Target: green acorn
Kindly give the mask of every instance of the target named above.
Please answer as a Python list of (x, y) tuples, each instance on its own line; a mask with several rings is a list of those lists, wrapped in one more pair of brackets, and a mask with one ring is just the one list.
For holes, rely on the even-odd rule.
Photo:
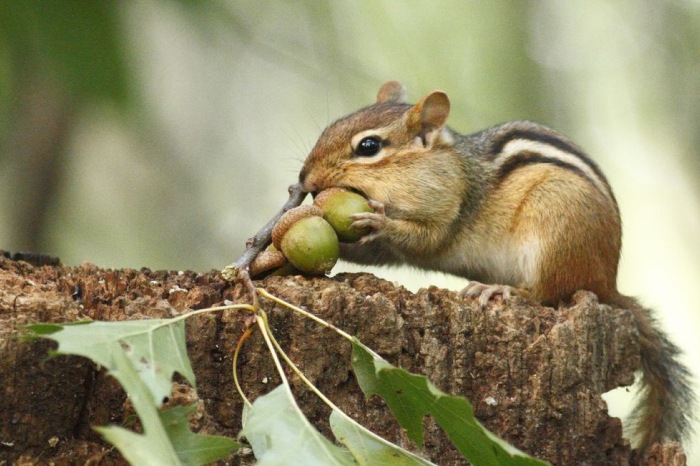
[(354, 242), (370, 232), (371, 228), (355, 228), (351, 226), (353, 222), (351, 215), (359, 213), (370, 213), (374, 211), (368, 204), (367, 199), (357, 193), (341, 188), (330, 188), (320, 192), (315, 198), (314, 203), (316, 206), (320, 207), (323, 212), (323, 218), (327, 220), (336, 232), (340, 240), (344, 242)]
[(310, 205), (305, 205), (291, 209), (282, 216), (273, 229), (272, 234), (273, 243), (277, 249), (281, 251), (295, 268), (302, 272), (310, 274), (328, 274), (339, 258), (339, 244), (337, 235), (332, 226), (322, 218), (323, 213), (320, 208)]

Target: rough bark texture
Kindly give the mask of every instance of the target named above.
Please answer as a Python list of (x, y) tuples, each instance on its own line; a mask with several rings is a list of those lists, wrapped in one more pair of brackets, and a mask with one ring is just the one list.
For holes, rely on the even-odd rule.
[[(631, 382), (640, 362), (631, 313), (599, 304), (594, 295), (580, 291), (571, 306), (554, 309), (516, 300), (507, 306), (498, 299), (483, 311), (451, 291), (433, 288), (414, 293), (368, 274), (342, 274), (333, 278), (271, 277), (257, 283), (276, 296), (303, 307), (356, 336), (394, 364), (429, 377), (443, 391), (469, 397), (479, 418), (487, 427), (521, 449), (559, 465), (628, 465), (629, 444), (621, 438), (620, 420), (608, 417), (600, 393)], [(218, 273), (164, 272), (101, 269), (91, 264), (73, 268), (53, 265), (36, 266), (0, 257), (0, 463), (124, 464), (123, 459), (92, 430), (90, 426), (124, 422), (134, 414), (118, 384), (86, 359), (75, 357), (46, 358), (50, 341), (25, 342), (15, 338), (19, 326), (34, 322), (63, 322), (85, 319), (116, 320), (170, 317), (194, 309), (220, 304), (225, 300), (247, 302), (243, 286), (223, 281)], [(279, 306), (263, 301), (274, 331), (283, 346), (314, 383), (351, 416), (380, 435), (407, 448), (414, 449), (379, 398), (364, 399), (351, 373), (349, 344), (330, 331)], [(188, 350), (199, 383), (197, 392), (177, 382), (171, 403), (196, 402), (200, 405), (192, 424), (195, 430), (233, 436), (239, 431), (242, 404), (232, 385), (231, 353), (244, 328), (241, 312), (224, 312), (193, 317), (187, 321)], [(242, 383), (251, 400), (280, 383), (259, 334), (247, 341), (238, 367)], [(428, 418), (424, 456), (441, 465), (466, 464)], [(291, 374), (300, 405), (309, 417), (326, 435), (329, 410)], [(682, 449), (676, 444), (656, 446), (649, 464), (685, 464)], [(231, 457), (226, 464), (250, 464), (250, 454)]]

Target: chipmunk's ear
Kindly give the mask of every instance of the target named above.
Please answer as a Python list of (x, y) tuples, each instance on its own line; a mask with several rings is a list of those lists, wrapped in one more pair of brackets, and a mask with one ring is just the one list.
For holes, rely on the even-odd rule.
[(389, 81), (382, 85), (377, 94), (377, 103), (381, 103), (392, 102), (401, 104), (406, 103), (406, 89), (399, 81)]
[(425, 146), (433, 140), (434, 136), (443, 129), (449, 115), (450, 107), (450, 103), (449, 99), (445, 93), (440, 91), (434, 91), (423, 98), (419, 103), (415, 105), (408, 111), (406, 124), (409, 132), (421, 138)]

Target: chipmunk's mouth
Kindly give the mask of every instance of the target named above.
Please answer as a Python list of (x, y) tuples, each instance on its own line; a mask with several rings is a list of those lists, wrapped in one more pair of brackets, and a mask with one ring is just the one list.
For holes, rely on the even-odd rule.
[(355, 188), (351, 188), (347, 187), (348, 188), (345, 188), (362, 196), (367, 199), (368, 197), (364, 192), (360, 190)]
[[(353, 187), (341, 185), (338, 185), (334, 186), (330, 186), (323, 189), (327, 189), (336, 188), (340, 188), (353, 192), (362, 196), (366, 198), (368, 198), (365, 193), (360, 190)], [(317, 198), (315, 197), (323, 190), (317, 190), (315, 191), (311, 191), (310, 193), (313, 199)]]

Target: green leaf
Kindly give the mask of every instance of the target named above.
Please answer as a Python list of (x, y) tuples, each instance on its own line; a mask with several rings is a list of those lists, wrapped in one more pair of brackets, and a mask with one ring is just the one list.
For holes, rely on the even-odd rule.
[(144, 434), (137, 434), (115, 426), (97, 428), (96, 430), (117, 447), (124, 457), (132, 464), (180, 465), (181, 463), (173, 445), (168, 436), (165, 427), (162, 423), (148, 387), (118, 341), (110, 341), (105, 344), (104, 350), (111, 353), (109, 373), (118, 379), (127, 393), (143, 425)]
[(138, 434), (120, 427), (112, 426), (95, 428), (116, 447), (131, 464), (196, 466), (213, 462), (226, 456), (241, 445), (232, 439), (196, 434), (190, 431), (186, 415), (194, 407), (178, 407), (160, 412), (156, 406), (163, 397), (170, 394), (172, 374), (176, 371), (181, 373), (192, 383), (194, 378), (185, 349), (184, 321), (154, 320), (119, 322), (92, 322), (79, 325), (55, 325), (39, 324), (28, 326), (37, 336), (54, 339), (60, 343), (57, 353), (85, 356), (102, 365), (118, 380), (128, 395), (141, 422), (144, 433)]
[(422, 447), (423, 443), (422, 421), (424, 416), (430, 414), (445, 432), (462, 455), (473, 464), (481, 466), (539, 466), (547, 464), (529, 456), (504, 442), (482, 426), (474, 416), (472, 406), (465, 398), (446, 394), (433, 385), (426, 377), (415, 375), (391, 365), (355, 339), (353, 343), (352, 364), (360, 387), (367, 396), (375, 394), (383, 398), (402, 427), (407, 430), (407, 435), (418, 445)]
[(355, 465), (356, 464), (349, 452), (336, 446), (317, 431), (304, 416), (297, 405), (287, 385), (280, 385), (266, 395), (258, 397), (252, 405), (244, 407), (243, 420), (243, 428), (240, 435), (245, 437), (253, 449), (258, 466), (266, 466), (295, 464), (309, 466)]
[(78, 325), (49, 325), (43, 324), (27, 326), (31, 330), (41, 336), (55, 340), (59, 343), (57, 352), (63, 354), (72, 354), (87, 357), (98, 363), (111, 372), (115, 372), (115, 353), (112, 344), (116, 343), (131, 362), (150, 391), (154, 404), (160, 404), (164, 398), (170, 395), (172, 386), (172, 377), (175, 372), (180, 373), (191, 385), (195, 387), (195, 377), (187, 355), (183, 320), (174, 321), (163, 319), (144, 320), (116, 322), (105, 322), (95, 321)]
[(241, 447), (242, 445), (227, 437), (196, 434), (190, 431), (187, 416), (190, 412), (194, 411), (195, 405), (187, 406), (179, 406), (160, 412), (160, 418), (166, 429), (168, 436), (175, 447), (176, 452), (183, 464), (188, 465), (207, 464), (225, 457), (233, 450)]
[(165, 465), (175, 465), (180, 464), (178, 459), (174, 459), (168, 454), (171, 452), (165, 452), (169, 456), (164, 456), (163, 449), (154, 447), (152, 439), (147, 435), (142, 435), (117, 426), (109, 426), (107, 427), (96, 427), (95, 430), (103, 436), (108, 441), (117, 447), (117, 448), (128, 462), (133, 465), (152, 465), (156, 466)]
[(281, 384), (269, 393), (256, 399), (252, 406), (245, 406), (243, 417), (243, 429), (239, 435), (246, 437), (254, 452), (260, 466), (296, 464), (311, 465), (353, 465), (374, 466), (380, 464), (384, 466), (429, 466), (433, 464), (382, 439), (359, 424), (340, 411), (333, 410), (330, 417), (331, 428), (338, 441), (349, 449), (345, 450), (335, 445), (318, 432), (309, 422), (298, 407), (289, 388)]
[(340, 411), (333, 410), (330, 417), (330, 426), (337, 440), (348, 448), (358, 465), (369, 466), (380, 465), (391, 466), (429, 466), (434, 464), (415, 455), (383, 439), (365, 428)]
[(31, 341), (46, 337), (52, 334), (62, 330), (65, 325), (76, 325), (90, 323), (93, 321), (82, 321), (78, 322), (74, 322), (69, 324), (60, 324), (42, 323), (30, 324), (22, 327), (31, 333), (22, 334), (21, 337), (24, 341)]
[(174, 465), (197, 466), (213, 462), (226, 456), (241, 445), (231, 439), (223, 437), (196, 434), (190, 431), (187, 415), (194, 407), (176, 407), (161, 412), (150, 402), (148, 388), (135, 369), (131, 360), (126, 356), (117, 343), (109, 344), (115, 353), (114, 376), (118, 378), (127, 392), (144, 428), (144, 434), (138, 434), (120, 427), (113, 426), (96, 428), (108, 441), (115, 445), (126, 459), (133, 465)]

